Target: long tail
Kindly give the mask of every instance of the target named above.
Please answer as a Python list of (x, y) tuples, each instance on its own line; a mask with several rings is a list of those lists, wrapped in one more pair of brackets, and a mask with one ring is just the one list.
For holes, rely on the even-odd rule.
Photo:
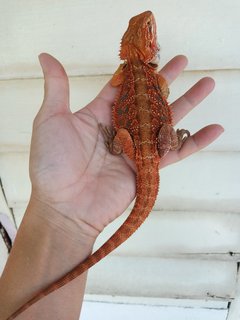
[(86, 271), (106, 256), (125, 241), (138, 229), (148, 216), (152, 209), (157, 196), (159, 183), (159, 171), (158, 164), (151, 161), (144, 165), (138, 165), (136, 181), (137, 187), (137, 194), (135, 203), (133, 208), (127, 219), (125, 221), (115, 233), (96, 251), (82, 262), (56, 281), (44, 289), (39, 292), (31, 299), (10, 316), (7, 320), (12, 320), (35, 303), (44, 297), (68, 283)]

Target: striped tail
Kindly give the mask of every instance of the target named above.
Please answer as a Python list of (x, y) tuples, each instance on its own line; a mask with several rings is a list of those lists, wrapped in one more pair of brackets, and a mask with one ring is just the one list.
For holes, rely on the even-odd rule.
[(125, 241), (138, 229), (148, 216), (152, 209), (158, 193), (159, 181), (159, 167), (158, 163), (153, 163), (152, 159), (142, 165), (138, 165), (137, 170), (136, 185), (137, 194), (134, 206), (128, 217), (120, 227), (100, 248), (78, 265), (71, 270), (66, 274), (44, 289), (42, 290), (10, 316), (7, 320), (12, 320), (35, 303), (49, 294), (65, 285), (86, 271), (106, 256)]

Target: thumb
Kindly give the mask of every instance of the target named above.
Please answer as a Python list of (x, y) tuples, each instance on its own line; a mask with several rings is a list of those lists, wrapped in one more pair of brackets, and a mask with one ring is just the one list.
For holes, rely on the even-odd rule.
[(58, 113), (69, 112), (69, 87), (68, 78), (66, 73), (63, 67), (60, 62), (50, 55), (46, 53), (39, 54), (39, 60), (43, 71), (45, 83), (44, 84), (44, 98), (41, 110), (45, 115), (53, 115)]

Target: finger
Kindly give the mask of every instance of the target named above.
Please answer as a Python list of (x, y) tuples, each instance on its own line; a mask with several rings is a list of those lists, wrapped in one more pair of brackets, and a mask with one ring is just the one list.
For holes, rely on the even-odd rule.
[[(112, 107), (115, 99), (117, 88), (111, 86), (110, 81), (109, 81), (100, 92), (94, 99), (94, 100), (89, 103), (85, 108), (91, 112), (97, 119), (98, 122), (103, 123), (106, 125), (110, 125), (112, 122), (112, 114), (111, 116), (112, 111)], [(84, 108), (79, 111), (79, 112), (83, 112)]]
[(39, 54), (39, 60), (43, 71), (45, 83), (44, 84), (44, 99), (42, 109), (50, 113), (50, 114), (54, 114), (69, 111), (69, 87), (68, 78), (64, 69), (60, 62), (50, 55), (45, 53)]
[(169, 152), (166, 157), (164, 157), (161, 161), (161, 168), (170, 164), (174, 163), (183, 159), (191, 155), (192, 154), (197, 152), (204, 148), (210, 144), (215, 140), (224, 132), (224, 128), (220, 125), (216, 124), (212, 124), (205, 127), (200, 130), (186, 140), (180, 150), (176, 151)]
[(188, 60), (186, 56), (182, 55), (178, 55), (171, 60), (163, 67), (159, 73), (164, 77), (168, 84), (170, 84), (178, 77), (180, 73), (184, 70), (188, 63)]
[(178, 122), (196, 106), (210, 94), (213, 90), (215, 86), (215, 83), (213, 79), (208, 77), (205, 77), (199, 81), (190, 89), (182, 96), (172, 103), (173, 119), (174, 126), (177, 122)]
[(111, 80), (103, 87), (103, 88), (97, 96), (96, 98), (99, 98), (104, 100), (106, 104), (111, 105), (112, 105), (115, 99), (118, 88), (112, 86), (110, 82)]

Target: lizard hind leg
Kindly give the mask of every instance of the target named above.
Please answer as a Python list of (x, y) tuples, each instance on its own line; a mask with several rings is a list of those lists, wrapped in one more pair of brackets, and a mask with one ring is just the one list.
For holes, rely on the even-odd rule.
[(111, 127), (106, 126), (104, 127), (101, 123), (99, 126), (104, 138), (105, 144), (110, 153), (114, 155), (119, 155), (123, 153), (127, 155), (131, 160), (134, 160), (135, 156), (135, 151), (134, 144), (132, 138), (130, 134), (126, 129), (122, 128), (121, 128), (116, 131)]
[(171, 125), (167, 124), (165, 124), (160, 128), (158, 136), (158, 148), (159, 156), (162, 157), (166, 155), (169, 151), (179, 150), (182, 146), (186, 139), (190, 136), (190, 132), (188, 130), (182, 129), (177, 129), (177, 132)]
[(175, 131), (174, 129), (172, 142), (171, 146), (171, 150), (179, 150), (182, 146), (186, 140), (190, 135), (190, 132), (188, 130), (184, 129), (178, 129)]

